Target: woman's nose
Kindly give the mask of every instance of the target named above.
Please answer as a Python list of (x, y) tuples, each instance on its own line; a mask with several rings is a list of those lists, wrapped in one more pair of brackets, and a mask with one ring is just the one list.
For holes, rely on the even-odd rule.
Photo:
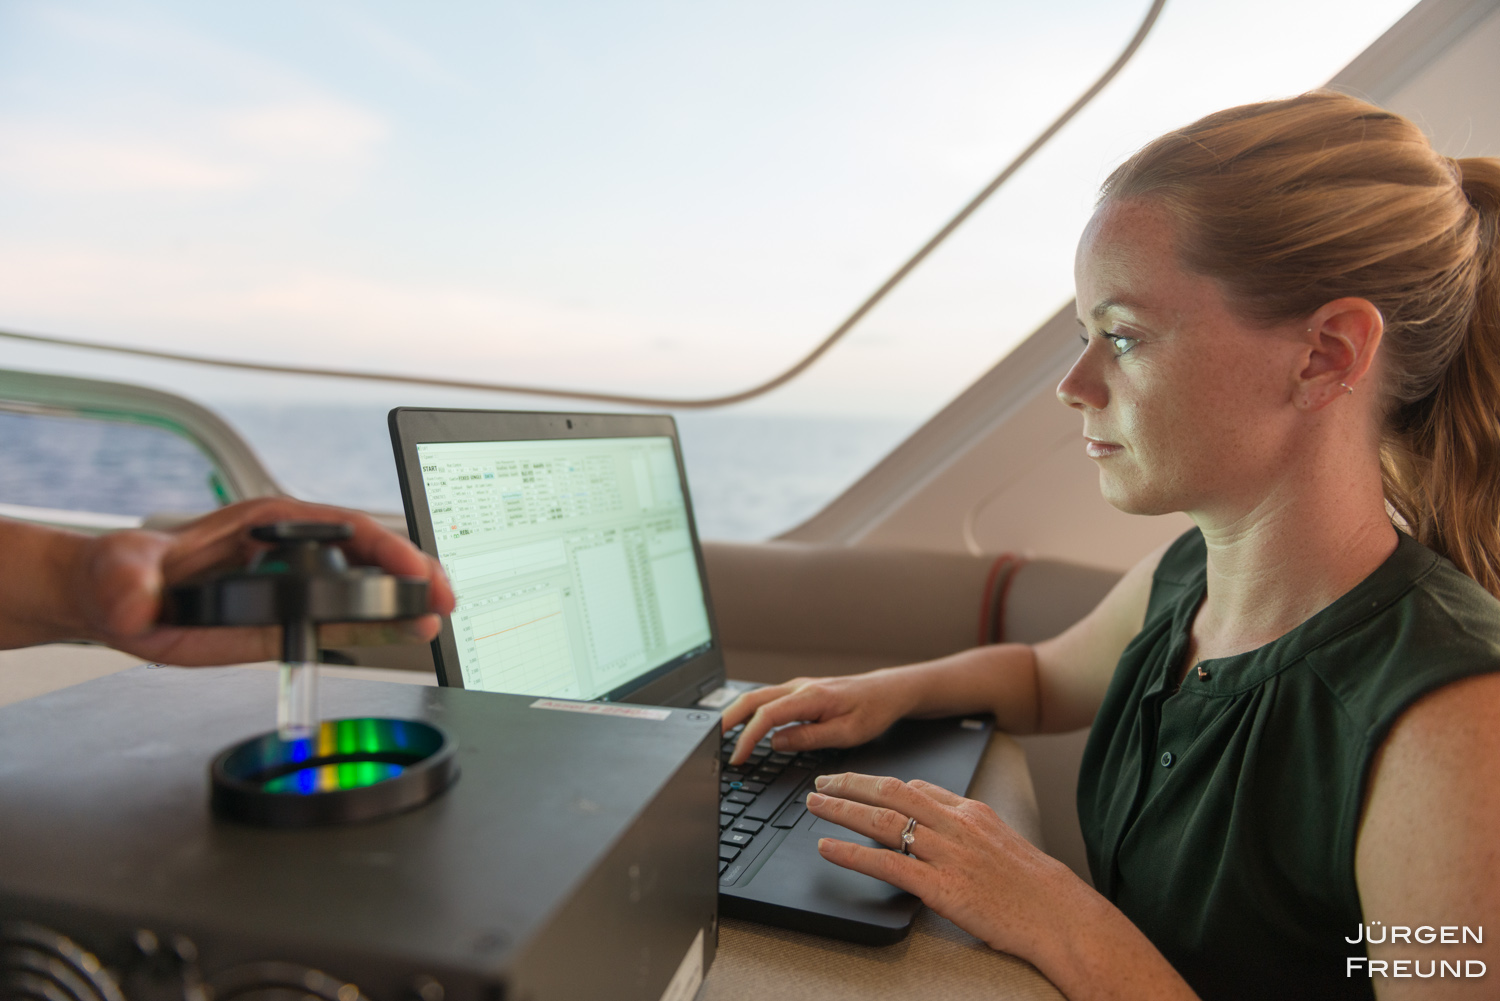
[(1108, 399), (1107, 391), (1096, 370), (1095, 353), (1091, 346), (1085, 348), (1058, 386), (1056, 392), (1059, 400), (1068, 406), (1081, 411), (1087, 409), (1104, 409)]

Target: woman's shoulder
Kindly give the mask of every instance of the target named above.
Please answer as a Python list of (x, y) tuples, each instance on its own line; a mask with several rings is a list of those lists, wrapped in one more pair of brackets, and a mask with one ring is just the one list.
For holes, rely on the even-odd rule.
[(1451, 625), (1453, 629), (1481, 643), (1500, 643), (1500, 601), (1475, 580), (1457, 568), (1451, 561), (1403, 534), (1402, 544), (1417, 548), (1431, 557), (1431, 569), (1415, 582), (1412, 599), (1431, 616)]
[(1383, 579), (1367, 581), (1361, 599), (1368, 597), (1369, 608), (1340, 635), (1309, 657), (1315, 671), (1336, 695), (1346, 711), (1378, 740), (1400, 714), (1428, 693), (1466, 678), (1500, 672), (1500, 601), (1444, 558), (1402, 533), (1395, 554), (1379, 572)]
[(1469, 674), (1500, 669), (1500, 602), (1475, 580), (1462, 572), (1449, 560), (1401, 532), (1397, 552), (1389, 564), (1404, 564), (1411, 580), (1387, 613), (1399, 629), (1392, 638), (1392, 651), (1408, 660)]
[(1500, 790), (1495, 781), (1495, 763), (1500, 760), (1500, 731), (1492, 724), (1500, 710), (1500, 673), (1492, 673), (1452, 683), (1429, 693), (1405, 710), (1389, 729), (1371, 763), (1366, 797), (1357, 836), (1356, 873), (1361, 902), (1366, 914), (1389, 914), (1416, 910), (1443, 915), (1445, 924), (1480, 926), (1500, 908), (1500, 876), (1492, 862), (1494, 830), (1500, 823)]

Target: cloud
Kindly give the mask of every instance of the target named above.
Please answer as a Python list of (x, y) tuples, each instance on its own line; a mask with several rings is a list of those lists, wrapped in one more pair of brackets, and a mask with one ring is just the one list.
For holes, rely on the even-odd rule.
[(11, 187), (37, 192), (201, 194), (281, 185), (294, 188), (325, 179), (330, 169), (341, 173), (340, 187), (373, 162), (391, 131), (387, 118), (291, 67), (168, 20), (103, 16), (61, 6), (34, 8), (30, 26), (38, 58), (0, 74), (0, 80), (33, 96), (0, 119), (0, 174)]
[(254, 182), (257, 172), (254, 166), (175, 146), (172, 142), (153, 138), (113, 139), (0, 121), (0, 170), (12, 183), (36, 190), (78, 193), (105, 193), (163, 191), (188, 193), (243, 189)]
[(313, 97), (228, 112), (218, 116), (217, 127), (226, 139), (252, 154), (284, 160), (343, 160), (364, 158), (388, 133), (389, 129), (382, 118), (360, 107), (327, 97)]
[(96, 128), (79, 121), (50, 124), (0, 119), (0, 172), (13, 184), (40, 191), (80, 193), (159, 192), (188, 194), (241, 190), (273, 183), (300, 183), (313, 167), (360, 168), (370, 162), (390, 129), (381, 117), (347, 102), (318, 94), (299, 98), (230, 109), (190, 108), (162, 123), (140, 123), (128, 131)]
[(467, 90), (461, 79), (445, 66), (443, 62), (426, 49), (394, 30), (362, 13), (359, 7), (347, 4), (340, 6), (326, 6), (323, 11), (326, 17), (377, 57), (421, 82), (455, 90)]

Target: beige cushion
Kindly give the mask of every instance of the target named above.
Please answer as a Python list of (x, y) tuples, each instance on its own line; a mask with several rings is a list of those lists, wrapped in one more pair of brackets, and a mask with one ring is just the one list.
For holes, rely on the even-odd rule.
[(1017, 569), (1004, 590), (1004, 604), (1001, 614), (1001, 639), (1010, 642), (1034, 643), (1060, 634), (1095, 608), (1121, 576), (1120, 572), (1054, 560), (1038, 559), (1026, 562)]
[(992, 557), (770, 542), (754, 544), (706, 543), (704, 547), (710, 592), (724, 644), (727, 649), (766, 650), (865, 656), (892, 663), (931, 658), (979, 643), (985, 583), (996, 560)]
[(773, 684), (800, 675), (841, 675), (944, 656), (995, 639), (1032, 642), (1057, 634), (1093, 608), (1119, 575), (1115, 572), (1050, 560), (1016, 561), (1009, 557), (773, 542), (750, 544), (712, 542), (703, 544), (708, 580), (730, 677)]

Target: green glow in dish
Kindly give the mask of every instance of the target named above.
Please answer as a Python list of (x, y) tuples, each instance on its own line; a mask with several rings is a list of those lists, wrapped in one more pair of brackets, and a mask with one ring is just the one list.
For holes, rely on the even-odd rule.
[(320, 765), (302, 769), (265, 782), (261, 787), (263, 791), (273, 793), (310, 794), (370, 786), (400, 775), (406, 769), (402, 765), (371, 761), (355, 761), (338, 764)]

